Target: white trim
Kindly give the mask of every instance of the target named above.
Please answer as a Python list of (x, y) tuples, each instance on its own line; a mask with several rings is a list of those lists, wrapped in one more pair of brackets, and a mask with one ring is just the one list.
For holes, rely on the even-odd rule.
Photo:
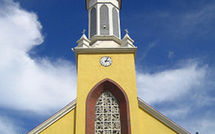
[(119, 37), (121, 40), (121, 27), (120, 23), (121, 25), (120, 16), (120, 12), (118, 8), (117, 7), (118, 17), (118, 22), (119, 30), (118, 28), (119, 32)]
[(133, 53), (137, 54), (136, 53), (137, 48), (76, 48), (78, 47), (74, 48), (75, 53), (78, 54), (85, 54), (92, 53), (90, 54), (95, 53)]
[(92, 8), (88, 10), (88, 37), (90, 40), (91, 36), (90, 38), (91, 29), (90, 31), (91, 25), (91, 12)]
[(26, 134), (38, 134), (50, 126), (55, 122), (71, 111), (76, 107), (76, 99), (74, 100), (62, 109), (52, 116), (47, 120), (45, 121), (41, 124)]
[[(100, 29), (100, 11), (101, 5), (97, 4), (94, 6), (96, 6), (97, 12), (97, 17), (96, 15), (97, 21), (96, 19), (97, 23), (97, 33), (93, 36), (100, 35), (101, 30)], [(91, 36), (91, 38), (92, 38), (92, 37)]]
[(108, 12), (109, 10), (109, 35), (113, 35), (113, 17), (112, 10), (113, 6), (109, 4), (107, 4), (107, 5), (109, 9)]
[(86, 0), (86, 9), (88, 10), (93, 6), (98, 3), (110, 3), (117, 7), (119, 9), (121, 9), (121, 0), (117, 0), (119, 1), (115, 3), (116, 2), (110, 1), (102, 1), (98, 0), (94, 1), (91, 3), (90, 4), (90, 0)]
[(120, 45), (121, 45), (122, 42), (123, 41), (116, 36), (114, 35), (96, 35), (91, 38), (91, 41), (90, 45), (94, 44), (96, 41), (101, 40), (99, 41), (104, 41), (109, 40), (114, 41)]
[(117, 8), (117, 6), (110, 2), (98, 2), (92, 5), (92, 6), (88, 8), (88, 10), (92, 9), (95, 5), (100, 4), (110, 4), (114, 7), (115, 7), (119, 10), (120, 10), (118, 6)]
[(85, 41), (88, 43), (92, 42), (87, 38), (85, 34), (83, 34), (81, 38), (76, 42), (76, 43), (80, 44), (79, 43), (84, 40)]
[(155, 118), (170, 128), (179, 134), (190, 134), (190, 133), (175, 123), (162, 114), (156, 110), (152, 108), (152, 107), (142, 100), (143, 99), (138, 98), (138, 104), (140, 108), (141, 108)]

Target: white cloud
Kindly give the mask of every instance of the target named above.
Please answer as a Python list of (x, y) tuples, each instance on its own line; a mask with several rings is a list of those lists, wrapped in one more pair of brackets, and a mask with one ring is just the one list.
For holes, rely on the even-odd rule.
[(187, 130), (192, 133), (198, 132), (203, 134), (205, 133), (209, 134), (213, 134), (215, 130), (215, 125), (214, 118), (215, 120), (214, 111), (214, 104), (215, 100), (213, 96), (210, 95), (211, 89), (214, 85), (214, 79), (210, 76), (209, 72), (210, 68), (206, 66), (202, 66), (198, 65), (198, 62), (193, 61), (189, 61), (181, 63), (182, 65), (175, 69), (163, 70), (159, 72), (151, 74), (152, 73), (143, 73), (137, 72), (137, 79), (138, 93), (142, 99), (151, 104), (155, 106), (159, 105), (158, 110), (171, 119), (175, 121)]
[(199, 107), (207, 106), (211, 106), (215, 104), (215, 100), (214, 96), (211, 96), (208, 92), (207, 94), (208, 87), (203, 87), (206, 89), (199, 91), (198, 90), (196, 94), (195, 92), (192, 96), (192, 100), (195, 101), (196, 106)]
[(17, 133), (19, 130), (19, 128), (15, 125), (13, 121), (12, 121), (6, 117), (2, 116), (0, 116), (0, 133), (3, 134), (17, 134)]
[[(33, 59), (27, 54), (34, 46), (39, 45), (44, 41), (41, 32), (42, 27), (38, 20), (37, 15), (21, 9), (18, 4), (8, 0), (4, 6), (0, 5), (0, 74), (0, 91), (1, 95), (0, 100), (0, 107), (3, 107), (18, 110), (24, 110), (44, 114), (52, 110), (63, 106), (76, 97), (76, 79), (75, 66), (71, 63), (60, 59), (52, 63), (48, 58)], [(181, 97), (196, 87), (202, 87), (205, 79), (206, 71), (207, 67), (200, 67), (194, 62), (188, 62), (190, 63), (176, 69), (164, 70), (154, 74), (138, 72), (137, 75), (137, 82), (139, 95), (148, 102), (153, 103), (168, 101)], [(215, 127), (212, 120), (207, 118), (200, 120), (202, 123), (196, 124), (199, 120), (186, 121), (184, 126), (191, 130), (196, 131), (192, 128), (200, 128), (202, 133), (213, 133)], [(17, 128), (13, 121), (5, 117), (0, 116), (0, 133), (9, 134), (16, 134), (20, 128)], [(167, 114), (165, 115), (180, 117), (181, 115), (185, 116), (189, 112), (194, 112), (188, 107), (184, 107), (183, 109), (181, 107), (164, 112)], [(209, 102), (214, 102), (213, 98), (205, 100), (202, 96), (201, 101), (203, 106)], [(193, 97), (199, 98), (198, 94)]]
[(170, 59), (174, 57), (174, 51), (169, 51), (168, 54), (168, 58)]
[(194, 10), (190, 12), (187, 12), (187, 13), (180, 16), (178, 16), (178, 18), (180, 21), (180, 22), (177, 26), (179, 27), (176, 29), (172, 28), (172, 32), (181, 37), (190, 37), (190, 35), (194, 35), (200, 37), (200, 38), (207, 37), (211, 35), (214, 35), (214, 30), (210, 28), (215, 26), (214, 23), (215, 17), (213, 13), (215, 12), (214, 2), (209, 3), (211, 4), (202, 5), (198, 10)]
[(140, 59), (138, 60), (143, 60), (148, 54), (152, 48), (153, 48), (158, 44), (159, 40), (154, 40), (156, 41), (153, 41), (149, 43), (147, 48), (145, 50), (142, 56), (138, 58)]
[(185, 125), (183, 126), (187, 126), (185, 127), (190, 130), (191, 133), (199, 132), (199, 134), (214, 134), (215, 128), (215, 123), (214, 118), (210, 118), (200, 117), (199, 118), (187, 120), (188, 121), (181, 123)]
[(0, 106), (3, 107), (12, 108), (16, 110), (26, 110), (35, 112), (40, 113), (48, 113), (49, 111), (63, 106), (74, 99), (76, 95), (76, 79), (75, 66), (71, 63), (60, 59), (54, 62), (48, 61), (50, 60), (46, 58), (36, 59), (32, 59), (28, 54), (29, 50), (31, 50), (34, 46), (39, 45), (43, 42), (43, 36), (41, 35), (41, 31), (42, 27), (38, 20), (37, 15), (24, 10), (20, 8), (18, 4), (11, 2), (6, 2), (5, 6), (0, 8), (0, 53), (0, 90), (1, 94), (0, 101)]
[[(215, 32), (213, 28), (215, 25), (214, 20), (215, 22), (215, 14), (214, 16), (215, 8), (215, 1), (210, 1), (204, 2), (200, 1), (196, 1), (194, 5), (190, 3), (190, 8), (186, 8), (186, 6), (182, 7), (178, 5), (177, 10), (163, 9), (154, 10), (146, 12), (145, 11), (136, 13), (135, 15), (133, 14), (127, 19), (132, 22), (134, 21), (137, 23), (138, 27), (134, 26), (133, 28), (136, 29), (136, 32), (141, 32), (138, 34), (142, 36), (143, 31), (147, 31), (144, 29), (146, 29), (151, 32), (146, 32), (143, 34), (153, 34), (150, 36), (155, 37), (159, 37), (162, 43), (163, 41), (163, 37), (167, 38), (166, 39), (165, 42), (170, 39), (179, 39), (182, 41), (187, 38), (190, 40), (194, 37), (198, 39), (203, 39), (207, 38), (213, 39)], [(173, 40), (173, 44), (177, 44), (177, 42)], [(183, 4), (188, 5), (183, 2), (180, 4)], [(142, 27), (139, 25), (143, 25)]]
[(184, 107), (177, 107), (179, 108), (175, 107), (171, 107), (173, 108), (169, 107), (164, 110), (161, 110), (161, 112), (165, 114), (167, 117), (172, 118), (179, 118), (184, 119), (184, 116), (185, 118), (190, 111), (191, 113), (191, 111), (190, 107), (186, 106), (182, 106)]
[(198, 67), (196, 63), (191, 63), (183, 67), (175, 69), (167, 70), (152, 74), (148, 73), (137, 73), (137, 78), (138, 92), (143, 99), (150, 103), (156, 103), (175, 99), (186, 93), (196, 87), (202, 86), (204, 83), (206, 72), (206, 67)]
[(206, 119), (196, 120), (197, 126), (197, 128), (201, 128), (201, 130), (197, 130), (201, 133), (200, 134), (202, 133), (203, 134), (213, 134), (215, 131), (215, 123), (214, 118), (212, 119)]

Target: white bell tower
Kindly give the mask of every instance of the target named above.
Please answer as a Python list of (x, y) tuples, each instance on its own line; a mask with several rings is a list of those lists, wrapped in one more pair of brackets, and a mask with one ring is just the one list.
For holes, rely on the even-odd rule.
[(89, 39), (91, 39), (95, 36), (115, 36), (120, 39), (121, 38), (120, 27), (119, 11), (121, 7), (121, 0), (86, 0), (86, 7), (88, 11), (89, 21), (89, 27), (88, 25), (89, 31)]
[(101, 48), (105, 48), (106, 51), (107, 49), (108, 48), (112, 49), (114, 48), (118, 48), (123, 50), (123, 52), (126, 48), (130, 48), (136, 50), (136, 48), (133, 44), (134, 41), (132, 40), (128, 34), (128, 30), (125, 30), (126, 32), (125, 36), (121, 39), (120, 17), (119, 11), (120, 12), (121, 7), (121, 0), (86, 0), (86, 8), (88, 12), (88, 17), (89, 21), (88, 26), (88, 38), (85, 34), (85, 29), (82, 36), (77, 42), (79, 46), (75, 47), (76, 52), (77, 51), (86, 49), (86, 51), (94, 49), (99, 48), (99, 51), (102, 51)]

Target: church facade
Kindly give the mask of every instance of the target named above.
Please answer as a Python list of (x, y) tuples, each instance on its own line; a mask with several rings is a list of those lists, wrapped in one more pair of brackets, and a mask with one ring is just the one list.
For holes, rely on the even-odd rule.
[(89, 22), (88, 37), (83, 33), (82, 37), (77, 41), (78, 45), (73, 49), (76, 55), (77, 73), (77, 99), (73, 101), (47, 120), (28, 133), (31, 134), (189, 134), (189, 132), (173, 122), (147, 104), (137, 96), (136, 78), (135, 71), (135, 57), (137, 48), (133, 45), (134, 41), (130, 37), (127, 31), (125, 36), (121, 39), (120, 19), (119, 15), (121, 7), (121, 0), (86, 0), (86, 9), (88, 10)]

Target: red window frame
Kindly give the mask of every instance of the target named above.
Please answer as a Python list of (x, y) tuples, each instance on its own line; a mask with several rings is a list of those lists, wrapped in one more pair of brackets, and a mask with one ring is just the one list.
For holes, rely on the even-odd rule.
[(130, 120), (129, 103), (128, 98), (124, 90), (115, 82), (109, 79), (104, 79), (94, 86), (94, 87), (90, 92), (88, 95), (86, 102), (86, 134), (95, 134), (94, 120), (95, 118), (95, 105), (98, 98), (105, 90), (107, 90), (113, 94), (113, 95), (117, 100), (119, 104), (120, 114), (121, 132), (121, 134), (131, 134)]

